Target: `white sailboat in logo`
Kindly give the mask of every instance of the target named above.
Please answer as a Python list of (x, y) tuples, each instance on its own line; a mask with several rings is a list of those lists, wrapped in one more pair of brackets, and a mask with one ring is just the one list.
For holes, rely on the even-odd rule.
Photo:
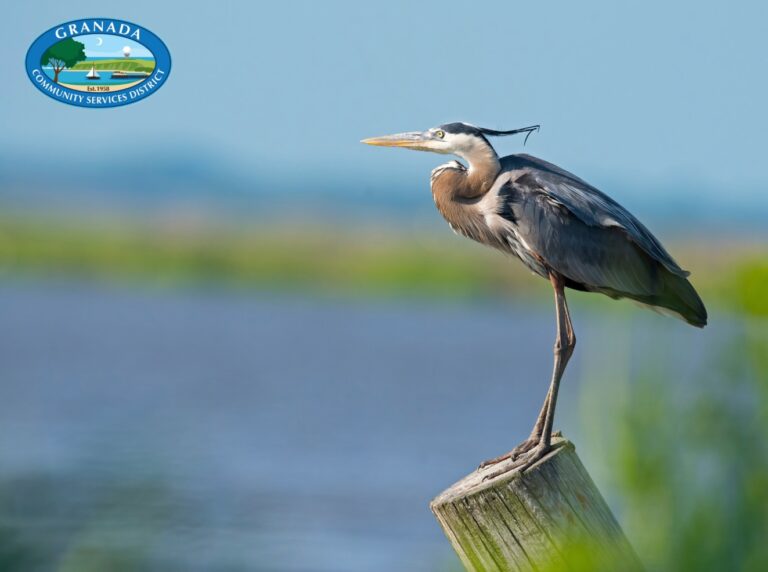
[(85, 77), (89, 80), (96, 80), (100, 79), (100, 75), (98, 73), (95, 69), (95, 64), (94, 66), (93, 64), (91, 69)]

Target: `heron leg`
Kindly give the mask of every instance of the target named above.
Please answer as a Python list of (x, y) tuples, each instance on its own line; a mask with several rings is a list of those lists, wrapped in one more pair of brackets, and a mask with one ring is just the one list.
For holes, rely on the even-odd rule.
[[(551, 448), (552, 428), (560, 382), (568, 362), (574, 351), (576, 340), (564, 291), (564, 281), (558, 274), (550, 274), (550, 280), (555, 291), (555, 303), (557, 319), (557, 335), (554, 347), (554, 362), (551, 382), (544, 405), (535, 425), (530, 438), (508, 454), (498, 458), (498, 462), (511, 459), (513, 463), (500, 468), (483, 478), (489, 479), (515, 469), (523, 470), (542, 458)], [(487, 462), (480, 467), (495, 463)]]
[(478, 468), (481, 469), (510, 459), (514, 460), (536, 447), (540, 441), (544, 426), (551, 396), (551, 386), (550, 386), (534, 427), (529, 437), (510, 451), (504, 454), (482, 462)]
[(536, 422), (532, 431), (529, 439), (537, 442), (540, 440), (544, 427), (552, 396), (552, 386), (550, 386)]

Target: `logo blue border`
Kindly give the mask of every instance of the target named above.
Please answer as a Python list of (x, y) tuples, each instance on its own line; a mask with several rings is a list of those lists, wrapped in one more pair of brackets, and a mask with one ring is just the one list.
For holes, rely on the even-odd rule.
[[(157, 92), (165, 83), (170, 75), (171, 67), (171, 58), (169, 50), (163, 41), (156, 35), (145, 27), (126, 20), (106, 17), (102, 18), (82, 18), (58, 24), (40, 35), (31, 45), (26, 54), (25, 65), (27, 75), (34, 86), (45, 95), (59, 102), (74, 106), (88, 108), (107, 108), (124, 106), (136, 103)], [(153, 55), (155, 59), (155, 70), (161, 69), (165, 72), (154, 88), (125, 101), (98, 103), (87, 103), (89, 97), (107, 96), (110, 92), (86, 92), (73, 90), (59, 85), (55, 86), (65, 92), (71, 94), (83, 96), (83, 103), (60, 98), (44, 89), (34, 78), (32, 71), (39, 68), (42, 72), (40, 61), (45, 50), (62, 39), (56, 37), (55, 31), (60, 28), (67, 28), (72, 24), (78, 25), (78, 30), (83, 22), (89, 23), (95, 21), (113, 21), (116, 26), (122, 23), (129, 25), (132, 29), (139, 28), (141, 32), (141, 40), (133, 40), (146, 47)], [(152, 75), (130, 89), (140, 89), (146, 82), (153, 78)], [(118, 34), (106, 34), (102, 32), (98, 34), (122, 36)], [(66, 35), (75, 39), (77, 36)], [(126, 93), (123, 91), (111, 93)]]

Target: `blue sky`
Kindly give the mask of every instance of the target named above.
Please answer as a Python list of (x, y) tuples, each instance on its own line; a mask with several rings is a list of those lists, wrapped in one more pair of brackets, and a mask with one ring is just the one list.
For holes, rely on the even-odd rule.
[(88, 35), (78, 36), (77, 40), (85, 45), (85, 52), (88, 57), (113, 57), (120, 58), (124, 57), (123, 51), (124, 47), (130, 47), (130, 56), (137, 58), (152, 57), (152, 53), (140, 44), (127, 38), (102, 34), (95, 35)]
[[(5, 8), (6, 19), (13, 22), (1, 35), (8, 66), (3, 85), (3, 126), (0, 149), (28, 150), (36, 155), (45, 137), (66, 137), (68, 148), (92, 156), (108, 149), (190, 149), (222, 157), (244, 171), (296, 178), (321, 175), (411, 181), (427, 186), (429, 170), (445, 158), (359, 145), (360, 138), (461, 120), (499, 129), (541, 123), (542, 131), (530, 138), (526, 151), (560, 164), (619, 198), (624, 191), (658, 193), (659, 200), (683, 187), (749, 205), (766, 196), (765, 139), (768, 128), (768, 75), (766, 71), (768, 5), (764, 2), (595, 2), (404, 2), (227, 2), (190, 4), (134, 0), (110, 6), (96, 1), (12, 3)], [(25, 49), (44, 30), (68, 19), (107, 15), (136, 22), (159, 34), (171, 51), (174, 66), (167, 84), (159, 93), (136, 105), (110, 110), (78, 109), (55, 103), (35, 90), (23, 72)], [(497, 140), (500, 153), (520, 152), (522, 139)], [(72, 128), (87, 123), (89, 130)]]

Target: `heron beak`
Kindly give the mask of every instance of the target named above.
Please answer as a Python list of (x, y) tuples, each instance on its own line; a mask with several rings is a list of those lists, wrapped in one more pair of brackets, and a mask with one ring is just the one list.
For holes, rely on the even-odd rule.
[(428, 140), (423, 132), (407, 132), (403, 133), (365, 139), (360, 142), (362, 143), (374, 146), (396, 147), (400, 147), (418, 149)]

